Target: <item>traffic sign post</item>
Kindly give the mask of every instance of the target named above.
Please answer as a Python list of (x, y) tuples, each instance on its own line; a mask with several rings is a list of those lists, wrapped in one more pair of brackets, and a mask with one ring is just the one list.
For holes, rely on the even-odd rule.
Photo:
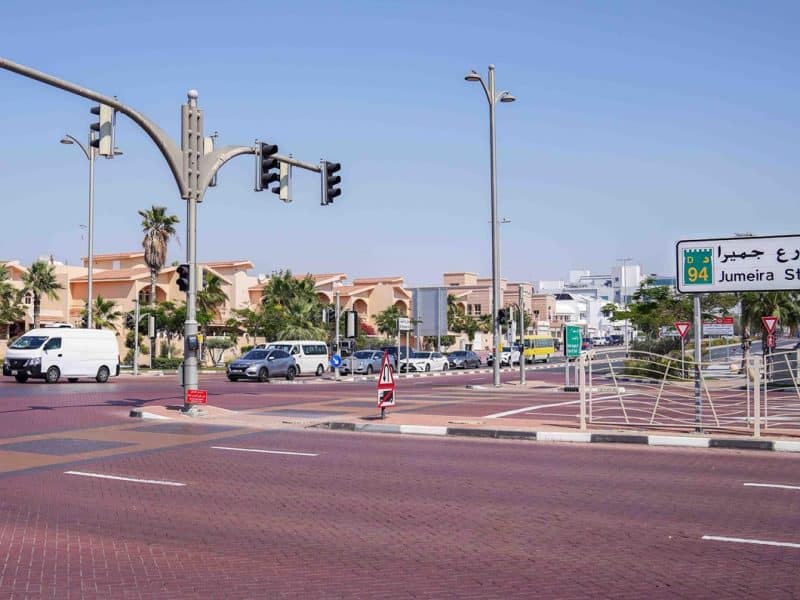
[(569, 375), (569, 359), (580, 356), (582, 342), (581, 327), (577, 325), (565, 325), (564, 330), (564, 354), (567, 359), (565, 362), (565, 386), (570, 386)]
[(690, 322), (681, 321), (673, 323), (680, 336), (681, 342), (681, 378), (683, 379), (685, 376), (685, 363), (684, 365), (685, 357), (684, 355), (685, 351), (685, 338), (690, 328), (691, 324)]
[(207, 391), (199, 389), (185, 389), (185, 404), (207, 404)]
[(761, 320), (763, 326), (766, 330), (769, 335), (774, 334), (778, 318), (774, 316), (763, 316)]
[(378, 406), (381, 410), (381, 419), (385, 419), (385, 408), (389, 406), (396, 406), (396, 401), (395, 392), (396, 386), (393, 371), (390, 364), (388, 352), (384, 351), (380, 372), (377, 384), (377, 388)]

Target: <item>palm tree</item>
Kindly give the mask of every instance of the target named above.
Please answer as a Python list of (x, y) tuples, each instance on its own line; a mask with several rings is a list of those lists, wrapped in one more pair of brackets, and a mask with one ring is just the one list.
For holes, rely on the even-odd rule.
[(283, 321), (277, 330), (277, 334), (280, 339), (296, 339), (300, 340), (307, 339), (311, 340), (316, 339), (322, 339), (325, 335), (325, 330), (317, 324), (320, 314), (318, 303), (300, 299), (290, 303), (285, 313)]
[(229, 300), (227, 295), (222, 288), (222, 280), (218, 275), (206, 271), (203, 275), (204, 284), (202, 290), (197, 293), (197, 307), (199, 315), (198, 320), (201, 324), (204, 340), (208, 338), (208, 325), (217, 317), (219, 308)]
[(33, 263), (27, 273), (23, 275), (24, 292), (29, 292), (33, 294), (33, 310), (34, 328), (38, 328), (40, 319), (41, 303), (42, 295), (54, 300), (59, 298), (57, 291), (64, 287), (57, 282), (54, 270), (54, 266), (44, 261), (39, 260)]
[(150, 209), (137, 211), (142, 218), (142, 229), (145, 234), (142, 243), (145, 253), (144, 259), (150, 270), (150, 306), (154, 307), (156, 299), (156, 279), (166, 260), (167, 248), (170, 237), (177, 235), (174, 225), (179, 222), (178, 216), (166, 214), (166, 207), (153, 205)]
[(0, 324), (7, 325), (18, 321), (24, 319), (24, 310), (20, 305), (20, 290), (11, 285), (9, 272), (5, 264), (0, 264)]
[[(772, 350), (767, 348), (768, 332), (762, 327), (762, 316), (776, 316), (781, 327), (788, 327), (794, 334), (800, 324), (800, 294), (793, 292), (748, 292), (742, 294), (741, 299), (742, 312), (741, 323), (744, 338), (749, 333), (761, 330), (762, 346), (762, 352), (765, 356)], [(743, 352), (743, 363), (746, 363), (748, 351), (746, 343)]]
[[(96, 329), (109, 329), (116, 330), (116, 323), (124, 314), (117, 310), (116, 302), (113, 300), (106, 300), (99, 294), (92, 307), (93, 317), (93, 324)], [(87, 319), (87, 311), (85, 307), (83, 313), (83, 318)]]
[(288, 339), (318, 339), (325, 336), (325, 331), (321, 324), (321, 304), (316, 293), (314, 279), (309, 275), (301, 279), (294, 277), (290, 270), (274, 272), (262, 293), (262, 312), (266, 334)]

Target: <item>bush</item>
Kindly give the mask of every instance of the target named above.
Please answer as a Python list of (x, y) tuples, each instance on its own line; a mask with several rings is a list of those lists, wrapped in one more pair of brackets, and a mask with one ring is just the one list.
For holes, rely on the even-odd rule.
[(244, 354), (248, 352), (254, 348), (254, 345), (243, 345), (240, 350), (242, 354)]
[(153, 369), (176, 369), (180, 366), (183, 361), (183, 358), (154, 358), (153, 363)]

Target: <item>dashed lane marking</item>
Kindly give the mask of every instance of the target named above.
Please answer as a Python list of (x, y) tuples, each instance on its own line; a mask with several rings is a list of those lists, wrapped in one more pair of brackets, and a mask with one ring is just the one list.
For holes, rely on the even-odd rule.
[(727, 542), (760, 545), (795, 548), (800, 548), (800, 543), (780, 542), (765, 540), (750, 539), (729, 537), (704, 535), (702, 538), (703, 540)]
[(800, 490), (800, 486), (796, 486), (781, 484), (757, 483), (747, 482), (742, 484), (746, 487), (753, 487), (776, 488), (781, 489)]
[(312, 453), (295, 452), (283, 451), (269, 450), (249, 448), (226, 447), (218, 446), (212, 446), (213, 449), (246, 452), (262, 453), (267, 454), (287, 455), (298, 456), (316, 457), (320, 454)]
[(134, 478), (86, 472), (74, 471), (66, 471), (65, 474), (72, 475), (96, 478), (113, 480), (130, 482), (150, 484), (181, 487), (186, 486), (185, 483), (161, 480), (154, 480)]

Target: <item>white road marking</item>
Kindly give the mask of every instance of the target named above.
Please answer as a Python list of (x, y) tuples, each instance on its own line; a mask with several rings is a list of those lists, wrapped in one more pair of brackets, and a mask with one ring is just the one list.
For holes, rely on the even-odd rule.
[(750, 539), (715, 536), (703, 535), (702, 540), (718, 541), (749, 544), (773, 546), (795, 548), (800, 548), (800, 543), (779, 542), (763, 540)]
[(746, 487), (757, 487), (774, 488), (783, 489), (800, 490), (800, 486), (796, 486), (781, 484), (752, 483), (748, 482), (742, 484)]
[(65, 474), (105, 479), (140, 483), (181, 487), (187, 485), (184, 483), (170, 481), (142, 479), (93, 473), (76, 471), (66, 471)]
[[(542, 409), (576, 404), (580, 403), (580, 399), (574, 400), (542, 405), (536, 405), (488, 415), (480, 418), (498, 418), (520, 413), (533, 411)], [(615, 395), (616, 396), (612, 396), (597, 398), (592, 398), (592, 402), (612, 399), (616, 399), (619, 397)], [(588, 397), (586, 402), (589, 402)]]
[(286, 455), (301, 456), (316, 457), (320, 454), (312, 453), (294, 452), (269, 450), (246, 448), (226, 447), (212, 446), (213, 449), (247, 452), (262, 453), (269, 454)]

